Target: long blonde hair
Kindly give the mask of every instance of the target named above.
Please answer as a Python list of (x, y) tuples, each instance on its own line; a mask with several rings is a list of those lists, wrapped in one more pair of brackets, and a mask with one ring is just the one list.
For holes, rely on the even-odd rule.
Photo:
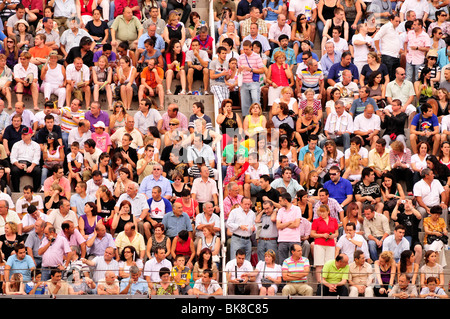
[(309, 170), (313, 170), (315, 169), (314, 162), (315, 161), (314, 154), (310, 152), (307, 152), (304, 156), (303, 165), (305, 166), (307, 166), (311, 169)]
[(356, 154), (352, 154), (350, 157), (349, 166), (349, 170), (352, 171), (358, 171), (360, 167), (360, 161), (361, 157), (357, 152)]

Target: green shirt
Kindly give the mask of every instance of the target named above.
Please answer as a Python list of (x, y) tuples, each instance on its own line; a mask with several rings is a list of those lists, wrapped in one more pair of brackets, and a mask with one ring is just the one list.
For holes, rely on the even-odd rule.
[(114, 29), (116, 33), (116, 39), (122, 41), (133, 41), (138, 39), (139, 30), (143, 29), (142, 25), (137, 17), (133, 16), (131, 20), (127, 23), (123, 16), (124, 15), (120, 15), (115, 18), (114, 22), (111, 27), (111, 29)]
[(338, 269), (336, 266), (335, 259), (334, 259), (327, 261), (324, 265), (322, 271), (322, 276), (328, 283), (332, 284), (336, 284), (340, 282), (344, 279), (348, 280), (349, 267), (348, 263), (345, 267)]
[(241, 145), (239, 145), (238, 149), (235, 153), (233, 144), (228, 144), (224, 149), (222, 155), (222, 157), (226, 157), (225, 158), (226, 163), (233, 163), (234, 157), (236, 155), (243, 155), (246, 159), (248, 156), (248, 149), (245, 147)]

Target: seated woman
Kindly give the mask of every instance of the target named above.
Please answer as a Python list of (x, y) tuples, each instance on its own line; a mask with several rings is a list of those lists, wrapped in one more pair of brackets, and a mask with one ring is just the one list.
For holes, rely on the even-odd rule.
[(107, 22), (101, 19), (101, 11), (96, 8), (92, 12), (92, 20), (88, 21), (85, 25), (84, 29), (88, 32), (97, 44), (94, 49), (94, 52), (101, 49), (102, 45), (108, 43), (109, 39), (109, 28)]
[(406, 184), (406, 190), (409, 195), (413, 192), (413, 174), (411, 168), (411, 153), (410, 149), (405, 147), (403, 143), (399, 141), (394, 141), (391, 145), (391, 151), (389, 152), (391, 171), (397, 181), (398, 182), (403, 180)]
[(151, 237), (148, 239), (147, 244), (146, 254), (148, 259), (150, 259), (154, 258), (155, 252), (156, 254), (157, 249), (161, 247), (165, 249), (166, 252), (165, 257), (168, 258), (171, 252), (171, 241), (169, 237), (165, 235), (165, 227), (162, 223), (158, 223), (153, 227), (154, 231)]
[(448, 190), (450, 183), (450, 170), (447, 165), (444, 164), (439, 161), (436, 156), (432, 155), (428, 155), (426, 159), (427, 165), (428, 168), (432, 170), (434, 174), (434, 178), (438, 180), (444, 187), (447, 191)]
[(443, 240), (437, 240), (442, 236), (448, 236), (447, 226), (444, 219), (441, 216), (443, 212), (440, 206), (431, 207), (429, 216), (424, 218), (423, 222), (423, 226), (425, 234), (423, 241), (423, 247), (424, 251), (435, 251), (438, 255), (437, 261), (442, 267), (446, 267), (445, 248), (445, 244)]
[(135, 247), (131, 245), (124, 247), (123, 249), (121, 255), (120, 253), (119, 268), (119, 277), (123, 279), (124, 278), (128, 278), (130, 275), (129, 270), (131, 266), (136, 266), (142, 271), (144, 267), (144, 263), (143, 263), (142, 259), (139, 258), (139, 254), (136, 251)]
[(293, 131), (295, 128), (295, 123), (293, 117), (290, 116), (289, 108), (287, 104), (283, 102), (279, 102), (281, 103), (277, 103), (275, 107), (273, 108), (272, 119), (273, 127), (278, 129), (281, 125), (286, 123)]
[(346, 167), (345, 171), (342, 177), (349, 180), (353, 186), (361, 180), (361, 174), (364, 167), (361, 164), (361, 156), (357, 153), (351, 155), (348, 167)]
[(114, 81), (116, 85), (116, 95), (120, 95), (120, 98), (123, 103), (126, 110), (130, 110), (133, 97), (137, 95), (138, 89), (136, 84), (136, 80), (137, 74), (136, 67), (132, 64), (131, 60), (128, 56), (124, 56), (119, 59), (119, 65), (116, 71), (118, 72), (114, 74)]
[(8, 295), (26, 295), (25, 288), (25, 284), (23, 280), (23, 275), (20, 273), (13, 273), (11, 276), (10, 280), (6, 281), (5, 290), (5, 294)]
[(386, 172), (388, 173), (383, 174), (382, 179), (381, 191), (384, 204), (383, 213), (388, 219), (390, 219), (392, 212), (397, 204), (398, 200), (405, 200), (405, 194), (402, 187), (400, 183), (397, 183), (395, 176), (390, 172)]
[(92, 67), (92, 77), (93, 97), (94, 101), (99, 101), (99, 95), (102, 90), (106, 93), (108, 108), (111, 111), (113, 111), (113, 94), (112, 90), (111, 85), (113, 78), (113, 69), (109, 66), (108, 59), (104, 54), (98, 58), (98, 62), (96, 66)]
[(102, 223), (102, 217), (98, 213), (97, 207), (94, 202), (86, 202), (84, 209), (84, 214), (79, 217), (78, 223), (78, 227), (80, 232), (83, 237), (87, 240), (90, 234), (94, 233), (95, 229), (97, 225)]
[(194, 240), (189, 236), (189, 232), (185, 230), (181, 230), (177, 236), (173, 238), (173, 241), (171, 245), (171, 256), (174, 261), (175, 257), (180, 254), (186, 256), (186, 261), (185, 265), (192, 269), (193, 267), (193, 261), (195, 257), (196, 253), (194, 242)]
[(293, 146), (291, 141), (287, 136), (283, 135), (279, 137), (279, 155), (285, 155), (289, 159), (289, 163), (291, 163), (297, 165), (298, 161), (298, 157), (297, 148)]
[(323, 149), (324, 151), (322, 159), (322, 165), (323, 169), (322, 173), (320, 177), (322, 178), (324, 182), (329, 181), (330, 177), (328, 173), (329, 169), (333, 166), (338, 166), (342, 170), (345, 166), (344, 153), (338, 149), (336, 144), (334, 140), (328, 139), (325, 143)]
[(3, 48), (0, 51), (0, 53), (5, 55), (6, 57), (6, 64), (12, 71), (14, 67), (18, 62), (19, 58), (20, 53), (21, 54), (22, 50), (19, 50), (16, 37), (9, 37), (4, 40)]
[[(236, 182), (239, 187), (239, 194), (242, 195), (244, 194), (244, 190), (245, 172), (249, 166), (249, 162), (243, 156), (239, 154), (234, 156), (234, 160), (231, 164), (227, 166), (226, 174), (223, 181), (223, 185), (226, 186), (231, 182)], [(228, 188), (224, 186), (224, 197), (228, 196)]]
[(449, 93), (447, 89), (442, 87), (436, 90), (436, 95), (435, 99), (429, 99), (428, 102), (432, 105), (433, 109), (433, 113), (434, 115), (435, 113), (438, 118), (440, 124), (441, 123), (443, 118), (444, 117), (450, 114), (450, 109), (449, 111), (450, 103), (450, 97)]
[(414, 83), (414, 88), (417, 100), (420, 106), (433, 96), (435, 95), (436, 91), (434, 86), (434, 82), (431, 77), (432, 75), (432, 69), (426, 66), (425, 66), (419, 74), (418, 79)]
[(283, 102), (287, 104), (289, 109), (290, 114), (292, 114), (292, 116), (297, 117), (299, 112), (298, 107), (298, 102), (296, 98), (294, 96), (294, 92), (292, 88), (290, 87), (284, 87), (281, 89), (280, 96), (276, 99), (274, 100), (272, 105), (271, 114), (273, 115), (275, 109), (279, 103)]
[(321, 122), (323, 117), (321, 101), (320, 100), (315, 98), (315, 92), (313, 89), (309, 88), (304, 91), (303, 96), (304, 94), (304, 99), (302, 98), (299, 103), (299, 117), (301, 117), (306, 107), (311, 107), (313, 110), (313, 114), (317, 120), (317, 121)]
[(335, 104), (341, 97), (341, 93), (339, 88), (335, 87), (336, 88), (332, 88), (330, 92), (330, 99), (325, 103), (325, 107), (327, 118), (330, 113), (335, 113)]
[(286, 14), (287, 10), (286, 5), (283, 1), (279, 0), (266, 0), (264, 1), (263, 2), (263, 9), (262, 13), (264, 17), (263, 18), (266, 23), (267, 29), (268, 31), (272, 25), (276, 23), (277, 23), (277, 19), (280, 14)]
[(168, 49), (171, 41), (177, 40), (180, 44), (181, 48), (183, 48), (185, 43), (186, 37), (186, 33), (184, 25), (180, 21), (180, 17), (176, 11), (171, 11), (167, 19), (167, 24), (163, 31), (162, 36), (166, 44), (166, 50)]
[(421, 288), (426, 287), (426, 282), (429, 277), (434, 277), (437, 279), (437, 283), (438, 287), (443, 288), (445, 284), (444, 269), (438, 262), (438, 253), (432, 250), (428, 250), (425, 254), (424, 259), (424, 263), (420, 269), (420, 284)]
[(173, 37), (169, 43), (166, 54), (166, 60), (167, 68), (165, 76), (166, 76), (166, 95), (173, 95), (170, 89), (174, 78), (180, 80), (182, 89), (179, 94), (182, 95), (186, 94), (186, 87), (187, 81), (186, 77), (185, 62), (186, 54), (182, 50), (182, 46), (181, 42), (177, 39)]
[(222, 46), (223, 40), (228, 38), (232, 40), (233, 42), (233, 46), (232, 50), (238, 50), (240, 46), (240, 38), (237, 32), (235, 24), (233, 21), (229, 21), (226, 23), (227, 29), (226, 27), (226, 32), (222, 32), (219, 38), (218, 45), (218, 47)]
[(27, 21), (22, 19), (19, 20), (14, 23), (14, 29), (16, 34), (17, 46), (18, 48), (22, 50), (34, 47), (34, 38), (32, 34), (30, 32), (30, 27)]
[(294, 76), (290, 67), (286, 62), (286, 54), (282, 51), (278, 51), (274, 53), (273, 58), (276, 62), (271, 64), (268, 68), (267, 74), (266, 81), (269, 85), (268, 94), (268, 103), (269, 109), (273, 104), (273, 103), (280, 95), (283, 88), (288, 87), (294, 84)]
[[(51, 95), (54, 94), (57, 96), (58, 102), (58, 107), (61, 108), (64, 106), (66, 99), (66, 76), (65, 67), (61, 64), (58, 63), (58, 55), (56, 51), (52, 51), (49, 55), (49, 61), (43, 67), (41, 71), (41, 77), (42, 83), (40, 89), (40, 91), (44, 93), (45, 102), (50, 101)], [(93, 100), (98, 101), (98, 98)]]
[(135, 228), (138, 229), (137, 226), (137, 218), (136, 220), (131, 212), (131, 204), (128, 200), (123, 200), (120, 204), (118, 213), (115, 213), (111, 225), (111, 235), (113, 236), (123, 231), (124, 229), (125, 224), (129, 222), (133, 222), (135, 224)]
[(369, 89), (369, 97), (373, 98), (377, 103), (379, 109), (383, 109), (386, 105), (386, 83), (382, 83), (383, 79), (382, 75), (383, 74), (378, 71), (373, 71), (368, 78), (368, 82), (367, 86)]
[(249, 114), (244, 117), (243, 125), (243, 129), (246, 136), (250, 137), (259, 132), (265, 131), (267, 122), (266, 117), (262, 113), (262, 109), (259, 103), (253, 103), (250, 107)]
[(314, 109), (310, 106), (306, 106), (303, 111), (303, 115), (298, 118), (296, 125), (296, 131), (300, 133), (303, 143), (306, 143), (309, 139), (309, 135), (317, 135), (319, 131), (320, 127), (320, 123), (316, 116), (314, 116)]
[(193, 269), (192, 274), (192, 276), (194, 280), (195, 281), (201, 278), (204, 270), (207, 269), (211, 269), (213, 273), (213, 277), (211, 277), (215, 280), (218, 280), (219, 272), (218, 266), (214, 261), (213, 263), (212, 253), (210, 248), (204, 248), (198, 253), (198, 257)]
[(192, 39), (198, 35), (200, 30), (201, 26), (207, 26), (207, 23), (203, 20), (201, 18), (197, 11), (192, 11), (189, 16), (189, 20), (190, 22), (188, 30), (190, 35), (191, 40)]
[(291, 26), (291, 34), (290, 39), (293, 44), (294, 53), (296, 58), (301, 50), (301, 42), (306, 40), (311, 42), (311, 40), (313, 37), (312, 31), (314, 31), (308, 22), (305, 14), (300, 13), (297, 17), (295, 22)]

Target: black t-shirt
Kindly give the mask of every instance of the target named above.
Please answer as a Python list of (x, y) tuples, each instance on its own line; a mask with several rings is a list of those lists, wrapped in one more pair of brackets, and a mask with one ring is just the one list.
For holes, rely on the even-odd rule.
[[(50, 209), (58, 209), (59, 207), (59, 202), (61, 199), (65, 199), (67, 198), (63, 196), (59, 196), (59, 200), (55, 202), (53, 202), (51, 207)], [(50, 200), (51, 196), (46, 196), (44, 199), (44, 213), (47, 214), (48, 214), (49, 209), (47, 209), (45, 205)]]
[(414, 214), (407, 214), (403, 212), (400, 212), (397, 216), (397, 222), (400, 224), (405, 226), (406, 228), (405, 232), (405, 236), (410, 236), (414, 239), (418, 239), (418, 234), (419, 232), (418, 227), (420, 222)]
[(99, 26), (95, 26), (93, 21), (92, 20), (88, 22), (85, 27), (89, 34), (92, 36), (101, 38), (101, 40), (97, 42), (101, 42), (106, 35), (105, 31), (108, 29), (108, 26), (106, 22), (105, 21), (101, 21), (101, 25)]
[(92, 67), (94, 66), (93, 57), (94, 59), (94, 54), (90, 49), (83, 57), (81, 55), (81, 47), (77, 46), (78, 47), (73, 47), (68, 53), (66, 60), (67, 64), (71, 64), (73, 63), (75, 58), (77, 57), (82, 57), (82, 58), (83, 62), (83, 64), (87, 66), (88, 67)]
[(260, 204), (261, 202), (261, 208), (264, 201), (263, 202), (263, 197), (266, 196), (271, 200), (277, 203), (279, 202), (279, 199), (280, 195), (279, 191), (274, 188), (271, 187), (269, 191), (266, 191), (262, 189), (256, 194), (256, 199), (255, 204), (259, 202)]
[(20, 125), (19, 129), (17, 132), (12, 125), (12, 123), (5, 128), (3, 136), (3, 139), (6, 139), (8, 142), (9, 151), (11, 151), (14, 144), (19, 141), (21, 140), (21, 132), (24, 127), (27, 127), (24, 125)]
[(117, 202), (113, 199), (109, 200), (108, 202), (104, 202), (103, 199), (100, 199), (101, 206), (102, 210), (97, 214), (103, 218), (109, 217), (114, 210), (116, 203)]
[(132, 160), (136, 165), (138, 161), (138, 157), (137, 150), (131, 147), (127, 148), (129, 149), (125, 151), (122, 147), (118, 147), (120, 148), (116, 148), (116, 154), (117, 152), (121, 152), (123, 151), (128, 154), (131, 160)]
[(381, 190), (379, 185), (375, 182), (371, 183), (367, 186), (365, 185), (363, 181), (360, 181), (355, 185), (354, 190), (354, 194), (356, 195), (358, 194), (364, 197), (366, 196), (370, 196), (375, 199), (376, 198), (381, 197)]
[(1, 235), (0, 236), (0, 241), (2, 244), (1, 252), (2, 251), (4, 255), (4, 260), (7, 260), (8, 258), (14, 250), (14, 246), (19, 243), (24, 241), (24, 239), (23, 235), (20, 235), (16, 234), (16, 237), (14, 241), (7, 240), (5, 234)]

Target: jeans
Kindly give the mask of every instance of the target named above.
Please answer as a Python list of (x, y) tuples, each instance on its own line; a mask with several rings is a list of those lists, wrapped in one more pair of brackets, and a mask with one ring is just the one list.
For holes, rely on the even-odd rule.
[(231, 238), (230, 245), (230, 257), (231, 259), (235, 258), (237, 249), (244, 249), (246, 252), (246, 260), (250, 261), (251, 257), (252, 246), (251, 241), (250, 239), (244, 239), (233, 235)]
[(400, 67), (400, 60), (401, 59), (386, 55), (382, 55), (381, 58), (381, 62), (386, 65), (388, 70), (389, 70), (389, 75), (390, 81), (396, 80), (395, 79), (395, 73), (397, 68)]
[[(368, 240), (368, 245), (370, 257), (372, 260), (373, 261), (379, 260), (378, 259), (378, 250), (380, 250), (380, 252), (382, 248), (380, 247), (379, 249), (375, 241), (371, 240)], [(379, 240), (383, 237), (375, 237)]]
[(424, 64), (415, 65), (407, 62), (406, 65), (406, 79), (412, 82), (413, 83), (417, 80), (418, 76), (418, 72), (419, 68)]
[(188, 19), (191, 12), (191, 6), (187, 3), (184, 7), (182, 3), (177, 3), (177, 5), (175, 5), (169, 2), (167, 2), (167, 12), (169, 12), (169, 13), (177, 8), (181, 8), (183, 10), (181, 18), (181, 22), (182, 22), (186, 25)]
[(62, 139), (65, 152), (65, 154), (68, 154), (69, 147), (68, 142), (69, 133), (67, 132), (62, 132)]
[(41, 186), (43, 186), (46, 179), (48, 175), (49, 169), (45, 167), (42, 167), (41, 174)]
[(243, 83), (240, 90), (241, 96), (241, 103), (242, 117), (244, 117), (249, 114), (249, 110), (251, 105), (254, 103), (260, 103), (260, 83), (258, 82), (252, 82), (248, 83)]
[(261, 261), (261, 260), (264, 261), (264, 255), (267, 251), (271, 249), (272, 250), (275, 252), (276, 256), (278, 256), (278, 247), (277, 240), (263, 240), (259, 239), (258, 242), (257, 246), (257, 250), (258, 260)]

